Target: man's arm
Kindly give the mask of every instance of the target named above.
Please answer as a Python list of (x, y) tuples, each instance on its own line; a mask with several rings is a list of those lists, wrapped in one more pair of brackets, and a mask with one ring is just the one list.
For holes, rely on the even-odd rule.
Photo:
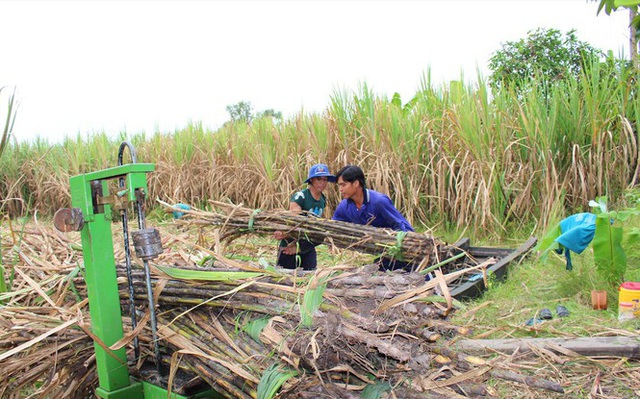
[(340, 202), (337, 207), (332, 217), (332, 220), (348, 222), (353, 222), (346, 217), (344, 202)]
[(386, 223), (393, 229), (397, 231), (415, 231), (409, 223), (397, 209), (393, 204), (390, 198), (385, 195), (379, 204), (382, 216)]

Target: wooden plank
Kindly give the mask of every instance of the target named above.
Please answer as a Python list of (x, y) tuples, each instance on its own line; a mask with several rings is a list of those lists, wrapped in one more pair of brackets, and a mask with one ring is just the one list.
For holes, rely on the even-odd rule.
[[(506, 256), (498, 260), (495, 264), (488, 268), (488, 273), (493, 273), (499, 281), (503, 279), (507, 272), (507, 265), (514, 260), (518, 260), (526, 255), (529, 251), (537, 242), (537, 237), (531, 237), (517, 249), (510, 250), (511, 252)], [(458, 300), (472, 298), (479, 296), (484, 289), (484, 281), (482, 279), (474, 281), (468, 281), (456, 287), (451, 290), (451, 295)], [(491, 251), (491, 248), (486, 248), (485, 252)]]
[(461, 340), (454, 344), (455, 348), (466, 353), (484, 353), (492, 351), (497, 351), (505, 353), (513, 353), (516, 349), (520, 352), (526, 352), (531, 350), (531, 346), (542, 348), (558, 353), (562, 353), (561, 349), (570, 351), (585, 356), (604, 356), (623, 357), (636, 359), (640, 359), (640, 337), (629, 337), (613, 336), (611, 337), (590, 337), (566, 339), (567, 338), (539, 338), (517, 339), (471, 340)]

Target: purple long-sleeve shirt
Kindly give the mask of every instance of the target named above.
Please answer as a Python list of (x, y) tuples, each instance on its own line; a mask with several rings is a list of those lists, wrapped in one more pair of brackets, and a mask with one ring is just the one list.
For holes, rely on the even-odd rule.
[(364, 195), (364, 201), (359, 211), (354, 201), (350, 199), (345, 199), (341, 201), (334, 213), (332, 219), (342, 221), (382, 228), (390, 228), (397, 231), (415, 231), (410, 224), (395, 207), (388, 196), (373, 190), (366, 189)]

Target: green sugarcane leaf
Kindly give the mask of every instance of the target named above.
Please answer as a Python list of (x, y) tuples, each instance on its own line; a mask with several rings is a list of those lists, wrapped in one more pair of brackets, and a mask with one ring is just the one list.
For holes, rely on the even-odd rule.
[(301, 322), (303, 326), (307, 327), (312, 325), (313, 318), (313, 314), (319, 309), (323, 299), (323, 295), (325, 291), (326, 287), (326, 277), (320, 281), (320, 284), (316, 287), (312, 289), (308, 289), (305, 293), (303, 299), (302, 306), (300, 306)]
[(287, 369), (281, 367), (277, 364), (274, 364), (265, 370), (257, 386), (257, 399), (273, 399), (282, 385), (290, 378), (298, 374), (295, 370)]
[(446, 303), (447, 299), (445, 297), (437, 295), (432, 295), (422, 298), (418, 299), (417, 302), (428, 303), (432, 303), (436, 302), (441, 303)]
[(5, 274), (5, 270), (1, 263), (0, 264), (0, 293), (3, 293), (7, 291), (7, 287), (4, 276)]
[(446, 259), (434, 265), (420, 271), (421, 274), (426, 274), (456, 260), (468, 255), (469, 254), (465, 251), (462, 252), (456, 255)]
[(219, 271), (197, 270), (188, 270), (163, 266), (157, 266), (157, 268), (171, 277), (176, 279), (189, 280), (221, 281), (234, 281), (260, 277), (264, 275), (263, 273), (234, 271)]
[[(16, 110), (14, 109), (15, 103), (15, 88), (13, 94), (9, 97), (7, 109), (8, 109), (5, 122), (4, 127), (0, 136), (0, 157), (8, 145), (9, 139), (11, 135), (15, 121), (16, 114)], [(0, 87), (0, 94), (2, 91), (6, 87)]]
[(377, 399), (381, 398), (383, 394), (391, 389), (391, 385), (387, 382), (377, 382), (373, 384), (368, 384), (362, 391), (360, 396), (364, 399)]
[(261, 343), (260, 337), (259, 339), (260, 334), (268, 323), (271, 318), (269, 317), (261, 317), (263, 318), (258, 318), (250, 321), (245, 324), (241, 329), (253, 338), (256, 342)]

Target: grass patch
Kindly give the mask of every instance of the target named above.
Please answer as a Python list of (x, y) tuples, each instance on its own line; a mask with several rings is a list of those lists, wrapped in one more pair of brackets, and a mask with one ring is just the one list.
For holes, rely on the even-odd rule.
[[(464, 312), (456, 312), (452, 317), (453, 323), (474, 327), (474, 338), (497, 338), (591, 336), (614, 330), (634, 331), (640, 327), (640, 320), (618, 322), (618, 296), (617, 287), (608, 286), (596, 273), (592, 255), (586, 251), (582, 254), (574, 257), (574, 270), (566, 271), (563, 258), (553, 255), (545, 264), (532, 259), (512, 267), (505, 282), (492, 284), (482, 297), (466, 303), (468, 311)], [(608, 310), (593, 310), (591, 303), (591, 289), (605, 289), (608, 294)], [(533, 317), (543, 308), (551, 309), (554, 318), (532, 327), (525, 325), (526, 321)], [(570, 315), (563, 318), (557, 317), (555, 309), (559, 304), (569, 309)], [(631, 275), (637, 275), (637, 268), (633, 268)]]

